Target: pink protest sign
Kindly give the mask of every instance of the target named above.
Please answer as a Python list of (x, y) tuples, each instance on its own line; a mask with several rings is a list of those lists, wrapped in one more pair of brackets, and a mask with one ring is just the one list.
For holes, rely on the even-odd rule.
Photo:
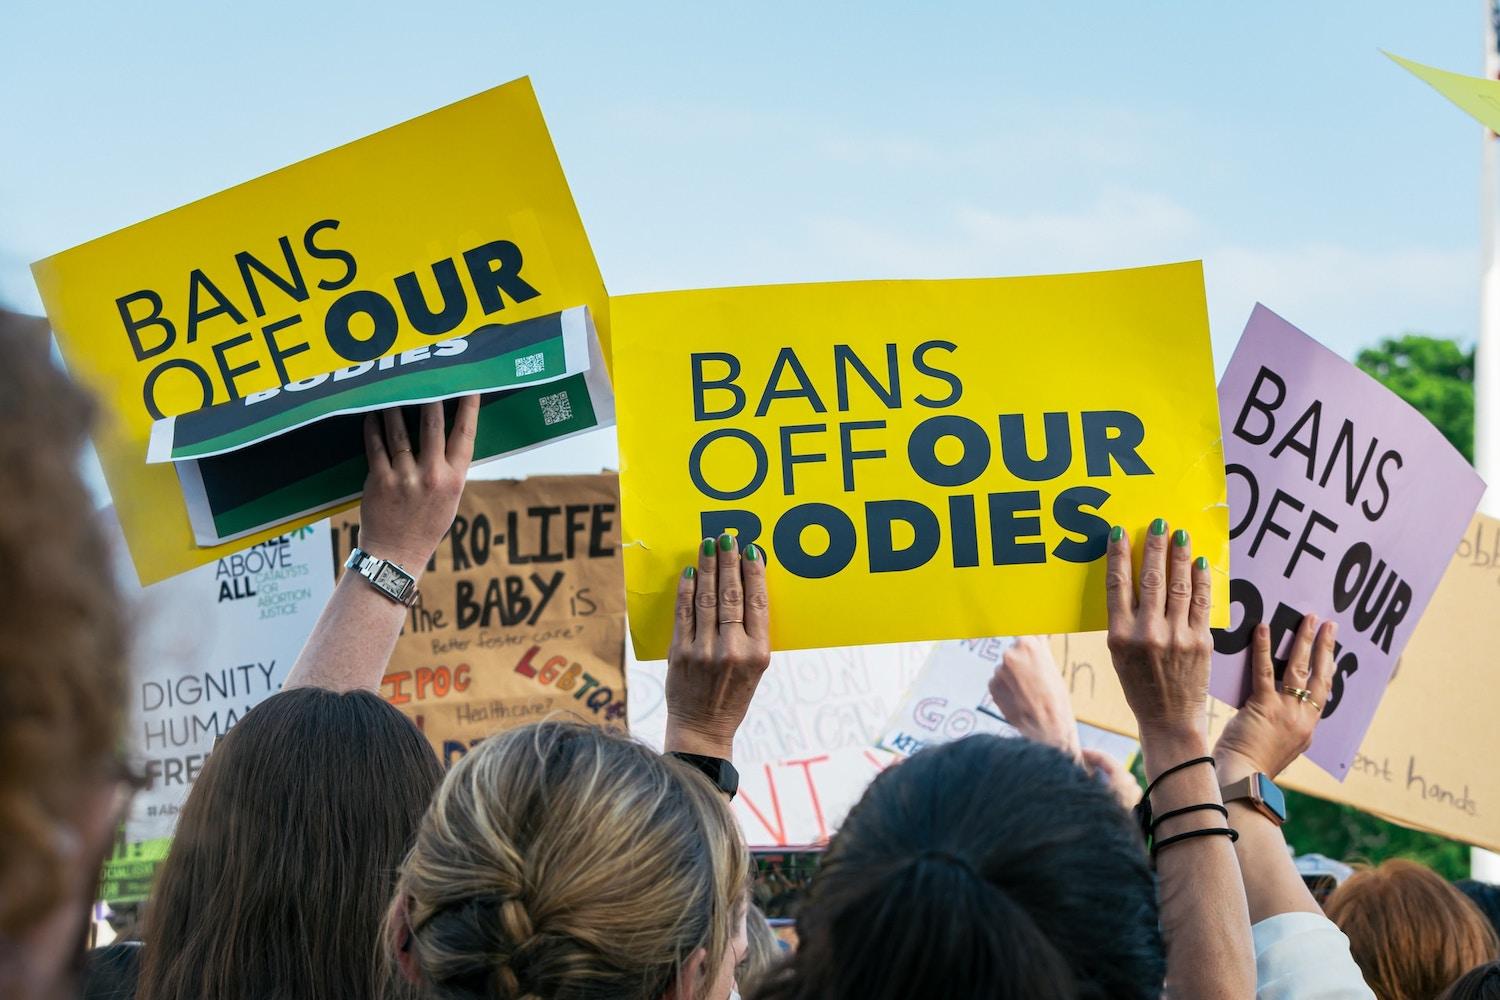
[(1268, 623), (1279, 677), (1295, 630), (1306, 613), (1339, 623), (1334, 683), (1308, 758), (1342, 781), (1371, 722), (1399, 658), (1466, 529), (1485, 485), (1465, 460), (1423, 416), (1383, 386), (1263, 306), (1257, 304), (1221, 382), (1219, 394), (1231, 520), (1231, 628), (1216, 632), (1212, 693), (1237, 706), (1247, 694), (1247, 656), (1254, 625)]

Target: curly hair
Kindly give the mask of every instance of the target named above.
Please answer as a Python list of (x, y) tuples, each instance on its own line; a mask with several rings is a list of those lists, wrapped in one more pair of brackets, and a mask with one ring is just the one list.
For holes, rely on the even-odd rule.
[(0, 935), (15, 935), (56, 906), (66, 880), (57, 835), (76, 809), (79, 783), (104, 775), (120, 744), (126, 688), (126, 623), (103, 533), (78, 468), (81, 447), (94, 415), (92, 401), (53, 365), (43, 323), (0, 311), (0, 465), (0, 700), (0, 842), (8, 845), (0, 858)]

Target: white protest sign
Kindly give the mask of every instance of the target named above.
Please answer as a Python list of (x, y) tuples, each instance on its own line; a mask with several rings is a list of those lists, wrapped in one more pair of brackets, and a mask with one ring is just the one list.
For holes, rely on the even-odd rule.
[[(135, 581), (127, 561), (120, 559), (122, 584), (135, 620), (128, 733), (130, 754), (151, 784), (134, 798), (126, 825), (126, 843), (141, 843), (171, 836), (178, 813), (216, 741), (253, 706), (279, 690), (334, 587), (326, 522), (318, 522), (142, 589)], [(112, 509), (108, 514), (116, 541), (124, 546)]]

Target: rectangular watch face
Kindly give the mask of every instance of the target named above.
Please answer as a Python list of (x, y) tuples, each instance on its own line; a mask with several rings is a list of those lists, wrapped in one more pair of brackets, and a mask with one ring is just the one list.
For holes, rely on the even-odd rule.
[(1285, 798), (1281, 790), (1265, 775), (1257, 774), (1256, 779), (1260, 797), (1266, 806), (1284, 821), (1287, 815)]
[(397, 597), (403, 597), (408, 585), (408, 578), (402, 571), (388, 564), (381, 567), (373, 581), (376, 586)]

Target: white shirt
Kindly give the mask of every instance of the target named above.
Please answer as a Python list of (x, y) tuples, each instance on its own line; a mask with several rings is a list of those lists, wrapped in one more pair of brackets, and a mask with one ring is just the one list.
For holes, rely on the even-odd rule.
[(1257, 1000), (1375, 1000), (1352, 956), (1348, 939), (1339, 928), (1323, 915), (1306, 912), (1289, 912), (1268, 918), (1253, 925), (1252, 930), (1257, 969)]

